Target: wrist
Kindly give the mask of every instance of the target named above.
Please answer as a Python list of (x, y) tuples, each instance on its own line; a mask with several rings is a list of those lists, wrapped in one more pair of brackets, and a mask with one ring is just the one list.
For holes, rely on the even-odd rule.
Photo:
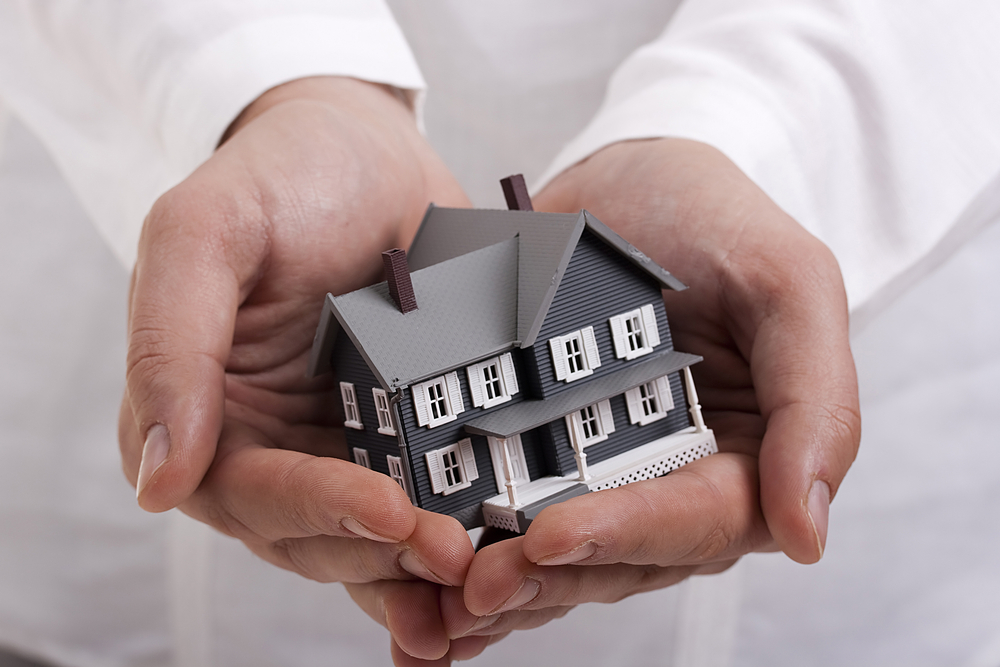
[(299, 101), (309, 101), (322, 104), (331, 104), (367, 120), (379, 120), (408, 126), (417, 132), (413, 101), (409, 93), (393, 86), (340, 76), (316, 76), (298, 79), (279, 85), (266, 91), (244, 109), (227, 128), (219, 142), (220, 147), (253, 120), (279, 105)]

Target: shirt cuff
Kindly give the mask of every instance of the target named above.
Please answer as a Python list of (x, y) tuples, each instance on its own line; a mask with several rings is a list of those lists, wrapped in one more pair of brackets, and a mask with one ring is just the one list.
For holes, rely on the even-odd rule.
[(269, 19), (243, 24), (210, 41), (174, 68), (167, 68), (160, 83), (152, 82), (153, 100), (160, 100), (162, 111), (158, 125), (163, 149), (172, 168), (183, 174), (189, 173), (211, 156), (225, 130), (244, 108), (267, 90), (292, 80), (317, 75), (341, 75), (390, 85), (406, 91), (415, 104), (419, 116), (424, 80), (402, 33), (389, 14), (355, 18), (303, 15)]
[(777, 119), (776, 113), (756, 96), (748, 94), (729, 84), (702, 78), (670, 78), (630, 93), (616, 91), (613, 83), (601, 109), (587, 127), (560, 152), (532, 189), (538, 191), (562, 172), (607, 146), (624, 141), (670, 137), (694, 140), (714, 146), (752, 177), (778, 160), (785, 164), (795, 153), (790, 137)]

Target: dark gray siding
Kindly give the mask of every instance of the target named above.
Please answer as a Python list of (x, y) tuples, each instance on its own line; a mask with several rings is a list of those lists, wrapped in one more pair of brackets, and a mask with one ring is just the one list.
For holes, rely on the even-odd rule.
[[(464, 429), (465, 422), (492, 411), (504, 409), (524, 399), (523, 369), (518, 351), (513, 350), (513, 357), (521, 391), (509, 401), (485, 410), (473, 407), (465, 367), (457, 368), (465, 410), (455, 421), (432, 428), (422, 427), (417, 423), (410, 388), (403, 391), (399, 407), (408, 448), (414, 488), (418, 506), (431, 511), (456, 516), (467, 528), (482, 524), (481, 512), (468, 510), (473, 506), (479, 505), (483, 500), (498, 495), (487, 440), (481, 436), (470, 436)], [(433, 493), (425, 457), (426, 453), (455, 443), (467, 437), (471, 437), (479, 476), (470, 487), (446, 496)], [(522, 437), (529, 473), (542, 477), (544, 460), (533, 436), (526, 434)]]
[(340, 335), (334, 345), (333, 366), (336, 383), (334, 389), (334, 402), (339, 418), (343, 419), (343, 406), (338, 382), (350, 382), (354, 384), (364, 431), (348, 428), (344, 428), (349, 453), (353, 462), (353, 448), (358, 447), (368, 450), (372, 469), (388, 475), (387, 455), (400, 456), (398, 438), (378, 433), (378, 421), (372, 389), (380, 386), (367, 364), (346, 335)]
[[(585, 448), (588, 465), (592, 465), (688, 427), (691, 423), (686, 397), (680, 373), (670, 375), (671, 392), (675, 406), (663, 419), (643, 426), (631, 424), (624, 395), (619, 395), (610, 399), (616, 430), (604, 441)], [(547, 438), (551, 443), (551, 448), (547, 452), (553, 474), (565, 475), (578, 470), (565, 421), (561, 419), (547, 425)]]
[[(524, 350), (525, 367), (534, 397), (545, 398), (583, 382), (615, 372), (633, 362), (615, 357), (609, 318), (649, 304), (654, 304), (661, 342), (656, 351), (673, 350), (672, 342), (659, 284), (590, 232), (585, 230), (571, 258), (565, 274), (542, 326), (536, 344)], [(555, 380), (548, 339), (593, 325), (602, 363), (591, 376), (569, 383)]]

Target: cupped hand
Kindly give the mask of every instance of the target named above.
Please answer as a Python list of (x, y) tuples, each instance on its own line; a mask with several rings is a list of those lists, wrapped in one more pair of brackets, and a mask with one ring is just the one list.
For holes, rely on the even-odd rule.
[(856, 454), (861, 433), (855, 369), (849, 346), (847, 301), (838, 265), (829, 250), (780, 209), (730, 161), (710, 146), (686, 140), (662, 139), (614, 144), (560, 175), (535, 200), (536, 209), (562, 211), (588, 210), (688, 285), (688, 291), (664, 293), (675, 348), (705, 357), (692, 369), (707, 425), (716, 432), (720, 453), (692, 463), (667, 476), (572, 499), (542, 511), (523, 537), (492, 545), (475, 555), (461, 599), (443, 605), (449, 636), (487, 636), (540, 625), (582, 602), (612, 602), (636, 593), (671, 585), (690, 575), (722, 572), (744, 553), (779, 549), (801, 564), (820, 560), (826, 543), (829, 505)]
[(349, 463), (330, 378), (306, 379), (306, 365), (324, 295), (357, 289), (380, 278), (380, 251), (408, 245), (429, 201), (452, 206), (469, 205), (462, 190), (417, 131), (410, 110), (390, 88), (348, 79), (322, 77), (295, 81), (267, 92), (243, 113), (222, 147), (192, 175), (157, 201), (144, 226), (130, 294), (127, 386), (120, 417), (120, 443), (124, 472), (137, 489), (139, 505), (153, 512), (177, 507), (228, 535), (234, 536), (267, 561), (320, 581), (368, 582), (420, 578), (460, 585), (473, 552), (470, 542), (456, 521), (415, 511), (401, 488), (388, 477)]

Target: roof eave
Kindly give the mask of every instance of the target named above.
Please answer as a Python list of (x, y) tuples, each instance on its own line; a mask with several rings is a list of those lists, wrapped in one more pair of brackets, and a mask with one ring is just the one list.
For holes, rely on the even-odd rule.
[(640, 250), (628, 242), (588, 211), (583, 209), (582, 213), (589, 229), (600, 237), (624, 257), (636, 266), (640, 268), (659, 282), (665, 288), (677, 291), (686, 290), (687, 286), (668, 271), (660, 266)]

